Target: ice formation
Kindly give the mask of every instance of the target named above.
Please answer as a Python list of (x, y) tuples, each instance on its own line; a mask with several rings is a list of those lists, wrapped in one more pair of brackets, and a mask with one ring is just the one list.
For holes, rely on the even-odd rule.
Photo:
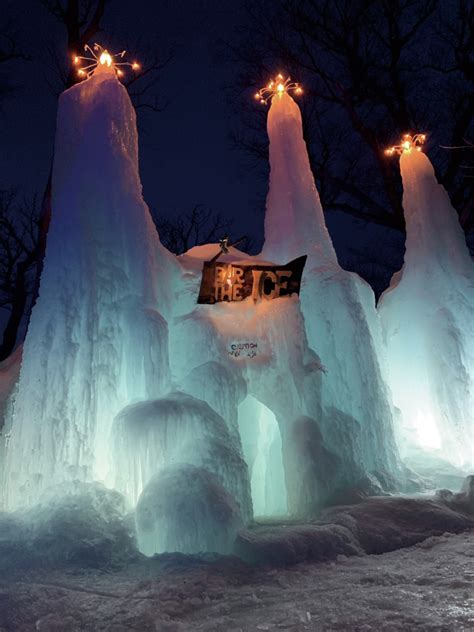
[(59, 102), (53, 175), (52, 218), (38, 300), (34, 308), (24, 346), (22, 368), (11, 417), (7, 422), (10, 438), (6, 460), (6, 502), (9, 507), (31, 503), (43, 487), (67, 480), (107, 480), (110, 473), (109, 436), (113, 418), (124, 406), (136, 400), (160, 396), (169, 384), (166, 313), (169, 302), (165, 278), (171, 283), (172, 259), (159, 242), (154, 225), (142, 197), (138, 168), (138, 152), (135, 112), (124, 86), (117, 80), (113, 68), (101, 65), (93, 76), (63, 93)]
[[(105, 484), (121, 493), (134, 513), (140, 549), (147, 554), (168, 550), (230, 552), (238, 528), (256, 516), (311, 516), (349, 488), (386, 489), (397, 484), (401, 472), (394, 437), (390, 392), (385, 385), (382, 337), (372, 291), (359, 277), (340, 269), (326, 226), (304, 143), (299, 107), (286, 92), (273, 98), (268, 120), (271, 171), (262, 254), (252, 258), (232, 247), (218, 261), (240, 265), (282, 265), (307, 254), (301, 294), (197, 305), (203, 264), (220, 252), (218, 243), (197, 247), (176, 258), (162, 247), (140, 190), (135, 112), (112, 67), (99, 65), (91, 77), (62, 94), (59, 106), (53, 179), (52, 219), (40, 289), (26, 337), (19, 380), (7, 406), (4, 502), (9, 509), (32, 505), (41, 492), (58, 484)], [(424, 250), (421, 268), (444, 279), (442, 306), (430, 320), (420, 311), (420, 321), (442, 344), (441, 362), (432, 366), (437, 385), (448, 364), (454, 372), (472, 360), (472, 336), (459, 323), (468, 318), (471, 265), (457, 250), (459, 235), (446, 218), (440, 216), (437, 231), (443, 231), (443, 244), (422, 226)], [(439, 431), (449, 450), (465, 439), (470, 420), (459, 414), (457, 436), (440, 423)], [(401, 283), (384, 298), (381, 313), (386, 323), (393, 299), (409, 275), (410, 249)], [(411, 195), (430, 203), (428, 175), (422, 189), (412, 177)], [(469, 385), (456, 372), (459, 388), (448, 406), (457, 407)], [(454, 292), (459, 311), (448, 310), (448, 291)], [(433, 249), (434, 242), (453, 256), (453, 264)], [(437, 394), (444, 412), (449, 392)], [(419, 317), (407, 308), (405, 322)]]
[(373, 291), (361, 278), (340, 268), (328, 231), (311, 169), (303, 135), (300, 109), (290, 95), (284, 93), (273, 97), (268, 117), (271, 173), (265, 220), (265, 240), (262, 256), (269, 259), (290, 259), (303, 254), (308, 254), (301, 297), (301, 306), (310, 347), (317, 351), (325, 370), (321, 382), (321, 428), (324, 440), (328, 447), (342, 458), (340, 468), (346, 468), (347, 480), (354, 480), (356, 470), (375, 472), (382, 478), (396, 476), (399, 466), (394, 434), (390, 394), (385, 384), (381, 334)]
[(232, 553), (235, 539), (238, 531), (243, 525), (239, 508), (234, 499), (219, 482), (217, 478), (205, 468), (187, 464), (179, 464), (165, 468), (154, 475), (148, 482), (139, 499), (136, 510), (137, 531), (138, 543), (141, 551), (148, 555), (170, 551), (179, 551), (185, 553), (197, 553), (205, 551), (211, 551), (223, 554)]
[(204, 401), (183, 393), (175, 392), (156, 400), (149, 400), (128, 406), (115, 418), (113, 433), (113, 457), (116, 462), (116, 471), (115, 487), (135, 504), (147, 483), (157, 471), (177, 463), (182, 463), (204, 468), (213, 475), (229, 491), (239, 504), (241, 512), (246, 521), (251, 519), (252, 509), (246, 464), (240, 454), (240, 440), (231, 436), (223, 418)]
[(402, 413), (402, 422), (400, 430), (402, 451), (406, 454), (417, 448), (435, 450), (447, 460), (458, 466), (474, 467), (474, 268), (457, 215), (451, 205), (447, 192), (437, 181), (429, 158), (421, 151), (402, 152), (400, 164), (404, 190), (403, 201), (407, 229), (406, 250), (403, 268), (393, 277), (389, 288), (381, 298), (379, 306), (388, 358), (390, 381), (395, 403)]

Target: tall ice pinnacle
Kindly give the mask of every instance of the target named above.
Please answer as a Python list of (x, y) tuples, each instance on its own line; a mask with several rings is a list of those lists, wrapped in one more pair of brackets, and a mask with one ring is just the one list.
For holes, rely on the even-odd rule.
[(403, 201), (407, 233), (404, 266), (393, 278), (389, 288), (382, 297), (379, 307), (389, 362), (391, 385), (395, 403), (402, 413), (405, 449), (409, 451), (418, 448), (435, 450), (448, 460), (459, 466), (473, 467), (474, 463), (474, 268), (456, 212), (452, 207), (447, 192), (437, 181), (429, 158), (423, 153), (415, 151), (401, 153), (400, 164), (404, 190)]
[(59, 100), (52, 188), (52, 217), (38, 300), (33, 310), (25, 342), (20, 378), (14, 401), (6, 466), (7, 507), (30, 503), (44, 487), (71, 479), (107, 481), (110, 476), (109, 435), (114, 416), (126, 405), (137, 400), (160, 396), (168, 385), (167, 324), (165, 319), (166, 283), (159, 279), (172, 264), (167, 252), (161, 247), (155, 228), (142, 196), (138, 167), (138, 146), (135, 112), (125, 88), (118, 80), (113, 66), (99, 64), (91, 77), (63, 93)]
[(303, 278), (301, 301), (309, 343), (319, 356), (325, 368), (322, 383), (323, 417), (321, 421), (325, 443), (339, 454), (342, 442), (347, 448), (347, 456), (344, 460), (348, 478), (353, 478), (359, 473), (374, 472), (387, 480), (400, 471), (394, 435), (390, 394), (384, 380), (381, 331), (375, 307), (375, 299), (371, 288), (355, 274), (344, 271), (339, 265), (326, 224), (303, 136), (301, 113), (297, 104), (287, 92), (274, 93), (268, 117), (268, 131), (270, 142), (270, 180), (265, 219), (265, 240), (262, 255), (265, 259), (285, 263), (289, 259), (306, 254), (308, 259)]
[(316, 188), (308, 157), (302, 129), (301, 111), (295, 101), (286, 91), (273, 97), (268, 116), (267, 127), (270, 140), (270, 182), (265, 219), (265, 242), (262, 254), (265, 258), (281, 260), (295, 258), (305, 253), (320, 265), (337, 265), (337, 260), (333, 245), (327, 230), (318, 192)]

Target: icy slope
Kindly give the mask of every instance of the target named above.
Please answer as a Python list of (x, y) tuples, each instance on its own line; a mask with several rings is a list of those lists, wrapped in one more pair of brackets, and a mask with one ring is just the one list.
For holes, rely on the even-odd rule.
[(404, 267), (393, 277), (390, 287), (381, 298), (379, 305), (390, 369), (390, 380), (395, 404), (401, 409), (403, 420), (404, 448), (406, 452), (415, 447), (439, 450), (442, 456), (458, 466), (474, 466), (474, 269), (457, 216), (443, 187), (437, 182), (433, 168), (427, 156), (419, 151), (401, 154), (400, 163), (404, 189), (403, 203), (405, 212), (407, 234)]
[(109, 474), (109, 434), (114, 415), (127, 404), (139, 399), (159, 396), (168, 385), (167, 325), (163, 314), (170, 294), (165, 278), (171, 283), (171, 258), (161, 246), (142, 194), (138, 170), (138, 150), (135, 112), (125, 89), (116, 78), (113, 69), (102, 65), (91, 78), (73, 87), (61, 95), (58, 113), (53, 176), (52, 217), (38, 302), (34, 308), (25, 343), (20, 380), (15, 400), (6, 472), (7, 503), (11, 507), (31, 501), (40, 489), (55, 482), (76, 478), (82, 480), (105, 480)]
[(271, 170), (265, 222), (265, 241), (261, 257), (277, 260), (286, 260), (307, 254), (308, 258), (303, 277), (301, 303), (309, 345), (317, 352), (326, 371), (321, 380), (321, 393), (323, 412), (323, 437), (329, 448), (341, 456), (349, 477), (353, 475), (354, 463), (362, 470), (380, 472), (383, 484), (385, 474), (394, 475), (398, 468), (397, 451), (394, 438), (390, 396), (384, 380), (381, 333), (372, 289), (358, 276), (340, 269), (325, 223), (323, 212), (315, 185), (303, 136), (300, 110), (290, 95), (284, 93), (273, 97), (268, 119)]

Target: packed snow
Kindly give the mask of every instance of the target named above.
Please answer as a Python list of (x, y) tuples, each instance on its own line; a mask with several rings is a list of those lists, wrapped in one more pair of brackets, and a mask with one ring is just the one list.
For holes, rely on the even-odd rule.
[[(465, 480), (465, 491), (446, 499), (442, 492), (434, 498), (372, 498), (351, 507), (337, 507), (327, 511), (319, 522), (256, 523), (238, 534), (236, 551), (248, 562), (233, 556), (165, 554), (149, 558), (139, 554), (134, 545), (133, 527), (119, 494), (96, 485), (72, 485), (28, 510), (0, 515), (0, 629), (9, 632), (45, 631), (82, 632), (105, 630), (174, 631), (203, 630), (207, 631), (310, 630), (468, 630), (474, 625), (473, 573), (474, 545), (474, 477)], [(182, 512), (194, 512), (196, 499)]]

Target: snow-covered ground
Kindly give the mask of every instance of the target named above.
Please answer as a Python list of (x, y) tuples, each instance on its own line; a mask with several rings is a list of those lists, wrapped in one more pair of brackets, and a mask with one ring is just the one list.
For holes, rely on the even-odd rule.
[(327, 509), (318, 519), (306, 523), (288, 520), (256, 523), (239, 533), (234, 551), (241, 556), (164, 554), (148, 558), (138, 552), (127, 514), (120, 514), (119, 494), (98, 486), (80, 486), (78, 492), (22, 512), (0, 514), (0, 632), (94, 632), (98, 631), (175, 632), (200, 630), (222, 632), (270, 630), (474, 630), (474, 477), (467, 477), (461, 493), (439, 492), (430, 498), (372, 497), (355, 504)]
[(335, 563), (303, 563), (286, 569), (252, 568), (234, 558), (223, 558), (212, 563), (171, 556), (130, 566), (125, 570), (109, 573), (79, 571), (18, 573), (11, 579), (4, 576), (0, 578), (0, 630), (11, 632), (127, 631), (188, 631), (329, 630), (469, 630), (474, 628), (474, 536), (472, 532), (432, 537), (413, 547), (384, 554), (346, 558), (342, 555)]

